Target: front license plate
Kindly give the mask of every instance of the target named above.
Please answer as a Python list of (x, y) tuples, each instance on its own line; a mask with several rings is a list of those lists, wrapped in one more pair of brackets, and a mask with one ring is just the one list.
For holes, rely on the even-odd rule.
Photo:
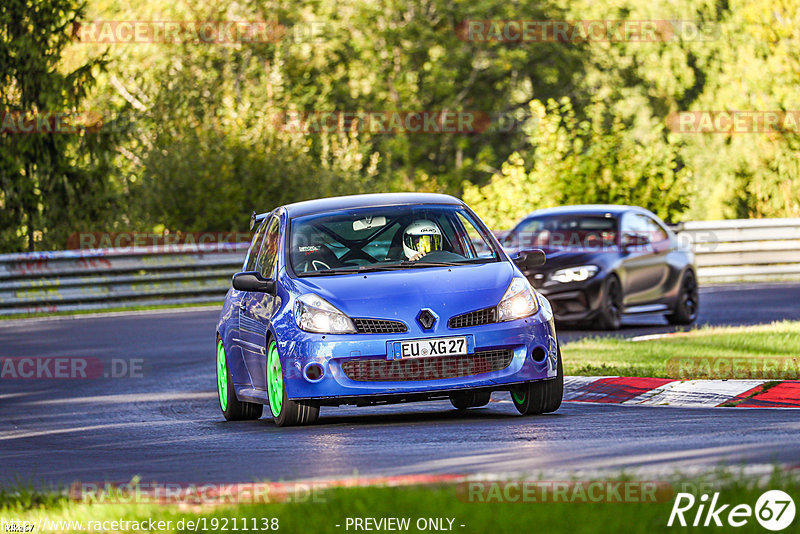
[(393, 342), (393, 354), (394, 358), (408, 358), (438, 356), (464, 355), (469, 353), (467, 339), (464, 335), (459, 337), (453, 337), (413, 340), (398, 342)]

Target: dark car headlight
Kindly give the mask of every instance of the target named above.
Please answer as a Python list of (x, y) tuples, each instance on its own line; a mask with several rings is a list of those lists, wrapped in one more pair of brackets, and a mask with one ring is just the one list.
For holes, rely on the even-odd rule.
[(356, 329), (351, 319), (346, 315), (324, 299), (313, 293), (307, 293), (298, 298), (295, 303), (295, 320), (298, 327), (306, 332), (329, 334), (349, 334), (356, 333)]
[(550, 274), (549, 279), (554, 282), (562, 283), (579, 282), (587, 280), (593, 277), (598, 273), (599, 269), (596, 265), (584, 265), (583, 266), (579, 266), (561, 269), (555, 271)]

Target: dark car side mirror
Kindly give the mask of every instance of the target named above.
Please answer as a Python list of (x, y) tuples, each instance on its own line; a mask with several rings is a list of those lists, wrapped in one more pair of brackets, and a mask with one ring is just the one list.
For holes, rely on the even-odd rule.
[(516, 256), (512, 258), (513, 262), (521, 269), (524, 270), (543, 265), (546, 260), (546, 256), (543, 250), (539, 249), (530, 249), (528, 250), (522, 250), (518, 252)]
[(643, 247), (650, 244), (650, 240), (648, 236), (643, 234), (631, 233), (625, 233), (622, 237), (622, 249), (625, 251), (639, 247)]
[(232, 282), (233, 288), (239, 291), (258, 292), (268, 293), (274, 295), (276, 291), (276, 285), (274, 280), (266, 279), (259, 273), (255, 271), (249, 271), (247, 272), (240, 272), (233, 275)]

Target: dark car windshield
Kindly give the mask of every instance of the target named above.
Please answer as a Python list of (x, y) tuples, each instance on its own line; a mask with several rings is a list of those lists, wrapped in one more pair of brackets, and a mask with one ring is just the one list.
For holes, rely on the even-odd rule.
[(617, 245), (618, 222), (615, 217), (602, 215), (559, 214), (534, 217), (525, 221), (506, 238), (504, 244), (509, 247), (526, 248), (540, 248), (550, 250), (595, 250), (615, 249)]
[(460, 206), (448, 205), (415, 205), (366, 208), (318, 214), (293, 218), (290, 223), (290, 236), (287, 240), (289, 260), (293, 271), (300, 276), (317, 276), (381, 270), (407, 269), (498, 261), (498, 254), (482, 227), (467, 210)]

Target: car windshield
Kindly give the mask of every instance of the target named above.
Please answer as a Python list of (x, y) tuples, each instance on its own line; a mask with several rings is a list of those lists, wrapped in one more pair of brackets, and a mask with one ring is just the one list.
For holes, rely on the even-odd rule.
[(528, 248), (540, 248), (550, 250), (595, 250), (614, 249), (617, 244), (617, 219), (611, 216), (595, 215), (562, 214), (558, 215), (541, 216), (528, 219), (516, 230), (506, 238), (504, 244), (509, 247)]
[(421, 268), (498, 261), (498, 255), (489, 237), (470, 212), (458, 205), (414, 205), (367, 208), (317, 214), (293, 218), (290, 223), (289, 256), (292, 269), (298, 276), (314, 276), (385, 270)]

